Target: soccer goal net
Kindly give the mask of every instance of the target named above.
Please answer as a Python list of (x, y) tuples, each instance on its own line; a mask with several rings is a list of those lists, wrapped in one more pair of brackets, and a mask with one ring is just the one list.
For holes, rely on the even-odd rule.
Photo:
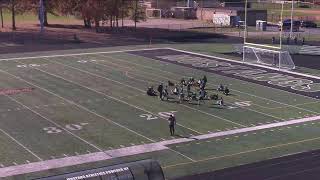
[(243, 61), (249, 63), (259, 64), (269, 66), (276, 67), (280, 69), (285, 69), (290, 70), (295, 69), (295, 65), (293, 61), (289, 52), (288, 51), (276, 50), (267, 49), (249, 46), (243, 46)]
[(162, 10), (160, 9), (156, 9), (150, 8), (152, 9), (146, 9), (146, 17), (149, 18), (159, 18), (159, 20), (162, 16)]

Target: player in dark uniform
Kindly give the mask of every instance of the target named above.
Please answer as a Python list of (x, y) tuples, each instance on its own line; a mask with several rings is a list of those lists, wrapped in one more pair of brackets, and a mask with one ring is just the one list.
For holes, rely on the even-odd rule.
[(203, 79), (203, 85), (205, 89), (207, 82), (207, 78), (205, 74), (203, 78), (202, 81)]
[(171, 136), (173, 136), (175, 133), (175, 129), (176, 121), (175, 117), (171, 114), (168, 120), (169, 122), (169, 128)]
[(161, 83), (158, 87), (158, 89), (157, 89), (159, 93), (159, 97), (162, 101), (163, 99), (163, 84)]
[(228, 96), (230, 93), (230, 91), (228, 87), (225, 87), (224, 94)]

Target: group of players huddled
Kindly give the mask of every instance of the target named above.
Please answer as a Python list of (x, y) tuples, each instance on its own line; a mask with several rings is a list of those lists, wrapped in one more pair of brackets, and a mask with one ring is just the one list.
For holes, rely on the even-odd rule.
[[(186, 81), (183, 77), (178, 84), (176, 84), (170, 81), (169, 80), (167, 85), (162, 84), (158, 85), (157, 92), (155, 91), (153, 86), (150, 86), (147, 90), (147, 95), (152, 96), (159, 96), (160, 101), (161, 100), (168, 100), (178, 98), (178, 102), (182, 104), (185, 100), (186, 101), (190, 102), (197, 101), (199, 106), (201, 103), (205, 103), (205, 100), (213, 100), (215, 105), (216, 104), (222, 106), (224, 106), (224, 102), (223, 98), (218, 96), (218, 94), (216, 94), (208, 95), (207, 91), (206, 90), (207, 81), (208, 81), (206, 76), (204, 74), (203, 78), (202, 78), (197, 81), (192, 77), (191, 77), (187, 80)], [(228, 95), (230, 94), (230, 90), (226, 87), (221, 84), (220, 84), (218, 88), (216, 90), (220, 92), (223, 92), (223, 94)]]

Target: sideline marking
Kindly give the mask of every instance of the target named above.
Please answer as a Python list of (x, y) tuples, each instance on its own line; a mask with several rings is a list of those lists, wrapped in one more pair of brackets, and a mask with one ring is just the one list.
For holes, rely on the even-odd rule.
[[(182, 104), (180, 105), (183, 106), (187, 108), (192, 109), (192, 110), (200, 112), (207, 115), (215, 117), (222, 120), (226, 121), (230, 123), (236, 124), (243, 127), (248, 127), (242, 124), (238, 123), (237, 123), (227, 119), (211, 114), (195, 108), (193, 108), (189, 106)], [(260, 111), (255, 110), (250, 108), (244, 107), (240, 107), (240, 108), (249, 110), (250, 111), (256, 112), (256, 113), (271, 117), (275, 119), (282, 120), (283, 120), (282, 118), (274, 116), (270, 114), (264, 113)], [(159, 75), (159, 76), (164, 78), (170, 80), (170, 79), (161, 75)], [(106, 65), (97, 63), (93, 63), (96, 64), (101, 65), (107, 67)], [(229, 97), (231, 98), (243, 101), (240, 99), (235, 98), (233, 97)], [(156, 81), (158, 80), (152, 79), (149, 80)], [(116, 58), (109, 57), (109, 58), (114, 59)], [(139, 81), (139, 79), (135, 78), (133, 79), (135, 79)], [(150, 74), (146, 72), (144, 72), (147, 74)], [(175, 75), (177, 74), (173, 73), (171, 74), (175, 74)], [(152, 69), (151, 66), (150, 69)], [(134, 53), (133, 55), (135, 56)], [(123, 70), (118, 70), (121, 71)], [(94, 73), (89, 73), (92, 74)], [(120, 60), (122, 60), (121, 58)], [(120, 64), (119, 66), (121, 66)], [(148, 65), (147, 67), (149, 67)], [(210, 84), (209, 82), (208, 84)]]
[[(0, 168), (0, 177), (4, 177), (35, 172), (58, 168), (92, 162), (111, 159), (115, 158), (128, 156), (157, 151), (166, 150), (171, 149), (166, 146), (170, 145), (194, 141), (199, 140), (203, 140), (216, 137), (223, 137), (225, 136), (248, 132), (285, 126), (295, 124), (313, 121), (320, 121), (320, 116), (314, 116), (316, 117), (311, 117), (270, 124), (263, 125), (254, 127), (250, 127), (239, 129), (227, 131), (195, 136), (191, 138), (182, 138), (169, 140), (147, 144), (139, 145), (101, 152), (91, 153), (77, 156), (73, 156), (62, 158), (37, 162), (15, 166)], [(224, 157), (233, 156), (255, 151), (274, 148), (292, 144), (311, 141), (320, 139), (320, 137), (309, 139), (283, 144), (252, 150), (245, 151), (229, 155), (226, 155), (218, 157), (211, 157), (197, 161), (189, 159), (192, 162), (178, 164), (174, 165), (166, 166), (164, 168), (186, 164), (193, 163), (193, 161), (197, 162), (206, 161), (212, 159), (222, 158)]]
[[(193, 52), (189, 51), (181, 50), (169, 47), (161, 47), (159, 48), (144, 48), (140, 49), (124, 50), (107, 51), (101, 52), (102, 51), (97, 52), (87, 53), (81, 53), (69, 54), (57, 55), (37, 56), (26, 57), (18, 58), (8, 58), (0, 59), (0, 61), (17, 60), (31, 59), (46, 58), (58, 57), (75, 56), (87, 55), (104, 54), (110, 54), (117, 53), (130, 52), (141, 51), (158, 50), (162, 50), (166, 49), (175, 51), (187, 53), (201, 56), (206, 57), (215, 58), (221, 60), (238, 63), (239, 64), (243, 64), (243, 62), (240, 62), (236, 60), (219, 57), (215, 56), (198, 53)], [(287, 70), (282, 70), (279, 72), (285, 72), (291, 74), (299, 75), (301, 76), (313, 78), (318, 79), (320, 80), (320, 77), (302, 73), (294, 72)], [(269, 67), (261, 65), (246, 63), (245, 61), (245, 65), (246, 64), (267, 69), (270, 69), (278, 71), (280, 70), (277, 68)]]
[(6, 58), (0, 59), (0, 61), (18, 60), (31, 59), (47, 58), (58, 57), (76, 56), (86, 55), (103, 54), (111, 54), (116, 53), (129, 52), (136, 51), (151, 50), (168, 49), (166, 48), (142, 48), (144, 49), (140, 49), (124, 50), (107, 51), (103, 51), (88, 53), (80, 53), (70, 54), (56, 55), (38, 56), (23, 57), (17, 58)]
[(10, 138), (12, 140), (15, 142), (28, 152), (38, 159), (38, 160), (43, 161), (43, 159), (41, 158), (25, 146), (13, 137), (3, 130), (1, 128), (0, 131)]
[(60, 128), (75, 138), (79, 139), (80, 140), (86, 144), (89, 145), (99, 151), (103, 151), (102, 149), (91, 143), (75, 134), (70, 131), (54, 121), (53, 121), (50, 119), (46, 117), (25, 105), (13, 98), (9, 96), (7, 96), (9, 99), (24, 107), (33, 113), (37, 115), (43, 119), (51, 123)]
[[(110, 96), (104, 93), (91, 88), (81, 84), (64, 78), (58, 75), (50, 73), (50, 72), (45, 71), (41, 69), (36, 68), (32, 68), (39, 71), (52, 76), (58, 78), (62, 79), (70, 83), (70, 84), (74, 84), (81, 87), (92, 91), (98, 94), (100, 94), (106, 97), (105, 99), (109, 101), (111, 99), (120, 102), (136, 109), (138, 109), (142, 111), (146, 112), (155, 116), (157, 116), (157, 115), (149, 111), (137, 106), (131, 104), (127, 102), (120, 99), (116, 98), (112, 96)], [(178, 125), (185, 128), (190, 130), (199, 134), (204, 134), (191, 128), (185, 126), (178, 123), (176, 124)], [(168, 120), (164, 118), (160, 116), (158, 116), (162, 119), (166, 120)]]
[(83, 106), (76, 103), (72, 101), (62, 97), (61, 96), (46, 89), (21, 78), (10, 73), (0, 69), (0, 72), (2, 72), (11, 76), (26, 83), (38, 88), (64, 100), (65, 101), (78, 107), (85, 110), (85, 111), (90, 112), (90, 113), (95, 115), (109, 122), (127, 130), (137, 135), (147, 139), (152, 142), (156, 142), (154, 140), (143, 135), (120, 124), (111, 120), (88, 109)]

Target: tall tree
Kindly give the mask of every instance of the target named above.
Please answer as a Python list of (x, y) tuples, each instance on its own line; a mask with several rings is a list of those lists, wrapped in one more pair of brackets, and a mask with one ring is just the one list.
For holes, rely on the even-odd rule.
[(139, 0), (133, 0), (131, 4), (131, 20), (133, 20), (135, 24), (135, 30), (137, 27), (137, 23), (141, 21), (141, 20), (145, 20), (146, 18), (145, 12), (143, 8), (139, 5)]
[(3, 14), (3, 5), (1, 0), (0, 2), (0, 15), (1, 23), (1, 27), (4, 28)]
[(12, 30), (16, 30), (16, 20), (15, 22), (16, 8), (15, 10), (16, 6), (16, 1), (15, 0), (11, 0), (11, 5), (10, 3), (11, 8), (12, 22)]

